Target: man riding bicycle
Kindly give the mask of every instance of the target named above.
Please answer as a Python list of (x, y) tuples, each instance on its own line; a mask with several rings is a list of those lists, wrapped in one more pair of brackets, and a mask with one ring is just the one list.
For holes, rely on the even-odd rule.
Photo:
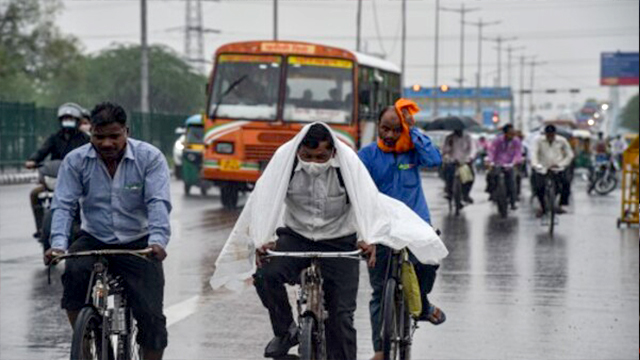
[[(233, 290), (244, 289), (248, 275), (253, 273), (254, 284), (264, 306), (268, 309), (275, 337), (270, 341), (265, 350), (265, 357), (281, 357), (298, 342), (297, 329), (285, 289), (284, 283), (297, 283), (301, 270), (308, 266), (310, 260), (278, 257), (265, 261), (263, 256), (268, 249), (290, 252), (313, 251), (324, 252), (347, 251), (360, 247), (369, 257), (369, 266), (375, 262), (375, 248), (372, 244), (379, 243), (398, 249), (409, 247), (422, 263), (437, 262), (447, 255), (446, 248), (432, 228), (402, 203), (379, 193), (366, 168), (352, 149), (338, 139), (336, 134), (324, 123), (314, 123), (304, 127), (298, 135), (278, 149), (258, 181), (217, 261), (211, 284), (214, 289), (224, 286)], [(359, 265), (354, 261), (342, 259), (320, 259), (320, 268), (324, 281), (325, 302), (328, 313), (326, 332), (327, 358), (332, 359), (355, 360), (357, 355), (356, 331), (353, 325), (359, 277)]]
[[(416, 104), (401, 98), (395, 105), (383, 109), (378, 116), (378, 142), (368, 145), (359, 152), (360, 158), (367, 168), (380, 192), (403, 202), (425, 221), (430, 224), (430, 215), (422, 187), (420, 169), (424, 167), (435, 167), (441, 165), (441, 157), (439, 152), (431, 142), (430, 138), (422, 134), (413, 126), (415, 122), (412, 114), (419, 110)], [(385, 280), (388, 276), (387, 260), (391, 254), (391, 249), (379, 245), (376, 249), (376, 262), (374, 267), (369, 269), (370, 284), (373, 289), (370, 307), (374, 354), (373, 360), (383, 359), (383, 347), (380, 335), (382, 324), (382, 302)], [(438, 265), (422, 265), (412, 254), (411, 259), (414, 264), (420, 285), (423, 309), (420, 320), (429, 321), (436, 325), (441, 324), (447, 318), (441, 310), (429, 302), (428, 296), (434, 285)]]
[[(89, 136), (80, 130), (80, 123), (83, 116), (84, 109), (75, 103), (65, 103), (58, 108), (57, 117), (60, 124), (60, 130), (48, 137), (41, 147), (29, 157), (24, 166), (28, 169), (33, 169), (50, 155), (50, 160), (62, 160), (68, 153), (81, 146), (87, 144), (90, 140)], [(39, 194), (45, 191), (45, 187), (41, 185), (32, 190), (30, 194), (30, 201), (36, 225), (36, 232), (32, 235), (36, 238), (40, 238), (43, 222), (44, 210), (38, 200)]]
[(545, 177), (549, 171), (557, 173), (555, 177), (556, 185), (560, 190), (560, 205), (556, 213), (561, 214), (566, 212), (562, 207), (568, 205), (570, 194), (570, 185), (568, 169), (573, 159), (574, 155), (573, 151), (568, 141), (564, 138), (557, 135), (557, 130), (555, 125), (550, 124), (545, 127), (544, 131), (545, 135), (538, 138), (533, 146), (531, 153), (531, 166), (533, 170), (533, 181), (535, 193), (542, 207), (537, 211), (536, 216), (541, 218), (546, 212), (545, 192), (546, 186)]
[(500, 170), (504, 173), (508, 196), (512, 210), (516, 210), (517, 192), (515, 178), (515, 167), (519, 165), (523, 160), (522, 155), (522, 145), (520, 139), (516, 136), (516, 132), (512, 124), (507, 124), (502, 129), (503, 134), (495, 138), (492, 144), (487, 161), (489, 163), (490, 169), (487, 175), (487, 187), (486, 191), (490, 194), (494, 192)]
[[(132, 250), (150, 248), (154, 259), (150, 261), (133, 257), (112, 257), (108, 265), (111, 272), (122, 277), (139, 331), (137, 340), (142, 349), (144, 360), (161, 359), (167, 343), (166, 319), (163, 314), (164, 276), (161, 262), (167, 255), (165, 249), (170, 239), (170, 173), (164, 156), (158, 149), (147, 143), (129, 138), (125, 112), (119, 105), (103, 103), (96, 106), (91, 113), (92, 123), (91, 143), (74, 150), (64, 159), (60, 170), (53, 201), (52, 248), (45, 252), (45, 263), (50, 263), (53, 257), (67, 250), (71, 253), (88, 250), (117, 249)], [(91, 257), (69, 259), (62, 277), (63, 291), (62, 306), (66, 310), (72, 327), (84, 304), (95, 259)], [(83, 217), (82, 230), (78, 239), (68, 248), (69, 231), (74, 206), (79, 200)]]
[[(444, 168), (445, 190), (447, 199), (452, 199), (453, 184), (456, 174), (458, 166), (468, 166), (470, 171), (473, 173), (473, 162), (476, 151), (474, 141), (468, 133), (465, 132), (461, 125), (445, 138), (442, 150), (442, 157), (444, 161)], [(462, 200), (468, 203), (472, 204), (473, 200), (470, 196), (474, 181), (472, 180), (462, 184)]]

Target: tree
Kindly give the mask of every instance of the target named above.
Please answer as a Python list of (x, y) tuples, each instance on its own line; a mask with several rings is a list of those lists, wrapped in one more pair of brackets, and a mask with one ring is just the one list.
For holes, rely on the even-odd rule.
[[(103, 101), (111, 101), (120, 104), (128, 111), (140, 111), (140, 46), (120, 45), (83, 59), (72, 72), (59, 77), (51, 86), (55, 89), (48, 101), (52, 106), (66, 101), (74, 101), (88, 107)], [(149, 47), (150, 108), (152, 112), (188, 114), (197, 112), (204, 108), (206, 100), (204, 94), (206, 78), (198, 74), (175, 53), (167, 47), (156, 45)]]
[(635, 94), (628, 102), (624, 108), (622, 113), (620, 117), (620, 121), (621, 126), (635, 132), (638, 132), (640, 127), (640, 121), (639, 98), (639, 94)]
[(45, 2), (37, 0), (8, 0), (0, 3), (0, 65), (0, 100), (11, 101), (31, 101), (46, 95), (50, 81), (62, 73), (70, 70), (81, 57), (76, 38), (62, 35), (59, 30), (54, 24), (54, 17), (61, 8), (60, 0), (50, 0)]

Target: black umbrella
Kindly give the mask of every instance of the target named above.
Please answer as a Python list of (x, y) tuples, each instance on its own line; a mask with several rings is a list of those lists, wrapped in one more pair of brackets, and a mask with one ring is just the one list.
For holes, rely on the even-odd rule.
[(425, 130), (448, 130), (446, 131), (463, 130), (480, 126), (472, 119), (472, 118), (467, 117), (449, 116), (442, 118), (438, 118), (426, 124)]

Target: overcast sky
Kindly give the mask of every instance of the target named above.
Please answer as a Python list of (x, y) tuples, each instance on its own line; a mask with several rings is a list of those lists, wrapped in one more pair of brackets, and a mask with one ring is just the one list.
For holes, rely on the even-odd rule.
[[(609, 90), (599, 86), (599, 69), (600, 53), (606, 51), (639, 51), (639, 0), (470, 0), (464, 2), (466, 7), (480, 9), (466, 14), (466, 20), (476, 22), (480, 18), (486, 21), (502, 21), (499, 25), (485, 27), (486, 37), (502, 36), (519, 38), (508, 43), (515, 47), (526, 47), (524, 51), (514, 52), (513, 87), (520, 88), (518, 58), (519, 54), (534, 55), (545, 64), (536, 68), (536, 89), (582, 88), (582, 93), (574, 98), (565, 94), (536, 96), (537, 103), (582, 101), (587, 97), (608, 98)], [(63, 0), (65, 8), (56, 20), (63, 32), (78, 36), (87, 52), (96, 52), (115, 43), (140, 43), (140, 0)], [(279, 0), (279, 38), (316, 42), (355, 50), (357, 0)], [(228, 42), (248, 40), (271, 39), (273, 35), (272, 0), (233, 0), (221, 1), (203, 0), (203, 23), (206, 28), (217, 29), (222, 33), (205, 35), (205, 55), (209, 60), (217, 47)], [(435, 0), (407, 0), (408, 15), (407, 26), (408, 31), (406, 84), (433, 85), (435, 18)], [(386, 54), (388, 59), (399, 65), (401, 52), (400, 40), (401, 0), (363, 0), (363, 48), (372, 53)], [(182, 55), (184, 49), (185, 0), (148, 0), (149, 43), (167, 45)], [(460, 15), (452, 12), (440, 12), (440, 82), (454, 87), (459, 76), (460, 36)], [(477, 69), (478, 27), (466, 26), (465, 31), (465, 78), (468, 85), (475, 84)], [(497, 56), (494, 43), (483, 41), (483, 84), (494, 84), (497, 71)], [(502, 85), (508, 84), (506, 50), (503, 54)], [(455, 0), (441, 0), (441, 7), (459, 8), (462, 2)], [(636, 86), (622, 89), (622, 101), (638, 91)], [(527, 67), (525, 88), (529, 87), (529, 67)]]

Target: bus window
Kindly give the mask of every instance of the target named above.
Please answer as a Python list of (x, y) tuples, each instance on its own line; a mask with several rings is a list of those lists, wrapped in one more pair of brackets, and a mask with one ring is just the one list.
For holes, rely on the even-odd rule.
[[(243, 55), (224, 54), (219, 56), (214, 81), (212, 95), (210, 101), (209, 115), (212, 116), (217, 103), (221, 103), (216, 113), (216, 117), (239, 119), (266, 120), (275, 120), (277, 112), (278, 94), (280, 81), (281, 57), (277, 56), (265, 56)], [(237, 84), (231, 89), (231, 84)]]
[(347, 60), (291, 56), (288, 59), (286, 87), (286, 94), (283, 117), (285, 121), (308, 122), (320, 121), (328, 123), (343, 124), (350, 124), (353, 110), (353, 63)]

